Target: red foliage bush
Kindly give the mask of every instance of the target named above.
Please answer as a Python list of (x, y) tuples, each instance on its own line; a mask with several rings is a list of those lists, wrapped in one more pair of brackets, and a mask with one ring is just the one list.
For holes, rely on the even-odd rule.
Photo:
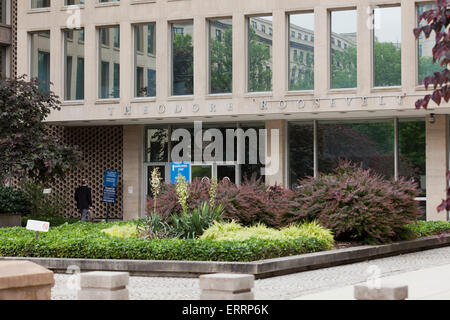
[[(246, 226), (255, 224), (260, 222), (270, 227), (280, 227), (280, 223), (281, 217), (289, 212), (295, 212), (299, 205), (295, 198), (296, 195), (294, 191), (277, 186), (273, 186), (269, 187), (259, 180), (250, 180), (245, 182), (239, 186), (225, 181), (219, 183), (216, 194), (216, 203), (222, 203), (225, 207), (223, 219), (232, 219)], [(181, 213), (182, 209), (178, 201), (178, 197), (175, 191), (175, 185), (165, 184), (161, 193), (157, 201), (157, 213), (166, 218), (173, 214)], [(188, 204), (190, 209), (194, 209), (206, 201), (209, 201), (209, 194), (210, 182), (201, 182), (198, 178), (189, 185), (189, 195)], [(148, 213), (153, 213), (153, 199), (149, 196), (147, 204), (147, 209)]]
[(418, 186), (413, 182), (402, 178), (397, 181), (389, 180), (371, 170), (365, 170), (360, 165), (356, 165), (349, 162), (341, 162), (340, 166), (331, 174), (322, 174), (317, 178), (309, 178), (300, 182), (302, 188), (297, 191), (297, 199), (301, 204), (300, 210), (289, 212), (282, 217), (283, 223), (317, 220), (325, 227), (333, 230), (336, 240), (359, 240), (369, 243), (379, 243), (388, 242), (398, 238), (405, 230), (405, 225), (414, 222), (422, 213), (418, 202), (414, 200), (419, 194)]

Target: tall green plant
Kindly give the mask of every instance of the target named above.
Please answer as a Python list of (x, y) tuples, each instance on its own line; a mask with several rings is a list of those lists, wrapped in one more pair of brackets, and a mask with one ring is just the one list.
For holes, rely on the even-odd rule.
[(184, 214), (185, 213), (186, 214), (188, 210), (188, 205), (189, 191), (188, 184), (185, 178), (179, 173), (177, 180), (176, 192), (178, 196), (178, 200), (182, 208)]
[(179, 215), (172, 215), (172, 222), (175, 234), (178, 237), (186, 239), (194, 239), (201, 236), (205, 230), (206, 230), (216, 221), (220, 221), (225, 207), (221, 204), (215, 207), (210, 206), (208, 202), (204, 202), (202, 205), (191, 211), (191, 213), (185, 212)]

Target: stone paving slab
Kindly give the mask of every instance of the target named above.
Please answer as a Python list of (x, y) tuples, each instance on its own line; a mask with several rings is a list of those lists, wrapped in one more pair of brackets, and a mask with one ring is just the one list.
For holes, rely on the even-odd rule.
[[(450, 269), (450, 264), (432, 268), (428, 268), (416, 271), (399, 274), (381, 278), (381, 285), (384, 283), (396, 283), (408, 285), (408, 300), (446, 300), (450, 299), (450, 283), (449, 279)], [(354, 295), (353, 286), (346, 286), (340, 288), (324, 291), (309, 295), (302, 296), (294, 300), (354, 300)], [(359, 284), (365, 284), (363, 282)]]
[[(386, 277), (418, 270), (426, 270), (431, 268), (450, 264), (450, 247), (441, 248), (363, 262), (328, 268), (302, 272), (294, 274), (255, 281), (255, 298), (263, 300), (282, 300), (293, 299), (320, 292), (349, 286), (366, 281), (369, 275), (369, 271), (379, 267), (381, 277)], [(136, 277), (131, 276), (128, 287), (131, 300), (198, 300), (200, 295), (198, 279), (186, 278), (170, 278)], [(55, 285), (52, 290), (52, 299), (76, 299), (75, 278), (69, 275), (55, 274)], [(450, 293), (442, 292), (442, 295), (450, 295)]]

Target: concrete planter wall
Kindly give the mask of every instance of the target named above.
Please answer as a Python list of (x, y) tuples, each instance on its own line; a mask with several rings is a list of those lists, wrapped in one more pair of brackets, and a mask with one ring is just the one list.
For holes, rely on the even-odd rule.
[(21, 215), (19, 214), (6, 214), (0, 213), (0, 228), (3, 227), (12, 227), (21, 226)]

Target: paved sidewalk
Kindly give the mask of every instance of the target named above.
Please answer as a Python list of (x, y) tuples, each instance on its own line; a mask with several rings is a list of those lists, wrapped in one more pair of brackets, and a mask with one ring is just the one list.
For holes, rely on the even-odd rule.
[[(384, 277), (380, 279), (381, 285), (384, 283), (393, 283), (401, 285), (408, 285), (408, 300), (450, 300), (450, 280), (449, 276), (450, 272), (450, 264), (433, 268), (429, 268), (417, 271), (399, 274), (394, 276)], [(296, 300), (354, 300), (354, 287), (352, 285), (336, 289), (328, 290), (313, 294), (305, 295), (295, 299)], [(365, 285), (365, 282), (360, 283)]]
[[(379, 270), (381, 278), (401, 275), (408, 276), (408, 273), (416, 271), (423, 272), (423, 278), (434, 272), (437, 266), (448, 267), (450, 263), (450, 247), (441, 248), (364, 262), (304, 272), (256, 281), (254, 290), (256, 299), (276, 300), (299, 299), (307, 298), (320, 293), (325, 297), (325, 293), (332, 295), (334, 290), (341, 290), (347, 294), (339, 293), (341, 298), (347, 297), (351, 298), (352, 294), (348, 295), (349, 289), (355, 284), (365, 282), (373, 270)], [(134, 300), (196, 300), (199, 296), (198, 279), (176, 278), (162, 278), (130, 277), (130, 283), (128, 287), (130, 292), (130, 298)], [(76, 292), (74, 285), (76, 278), (63, 274), (55, 274), (55, 285), (52, 291), (52, 299), (76, 299)], [(450, 281), (448, 276), (441, 276), (441, 282)], [(417, 289), (419, 293), (426, 288), (425, 284), (416, 284), (424, 289)], [(411, 287), (411, 297), (414, 298), (416, 289)], [(438, 287), (430, 283), (429, 288)], [(448, 294), (443, 291), (442, 296)], [(436, 282), (440, 277), (435, 277)], [(437, 292), (431, 292), (431, 296)]]

